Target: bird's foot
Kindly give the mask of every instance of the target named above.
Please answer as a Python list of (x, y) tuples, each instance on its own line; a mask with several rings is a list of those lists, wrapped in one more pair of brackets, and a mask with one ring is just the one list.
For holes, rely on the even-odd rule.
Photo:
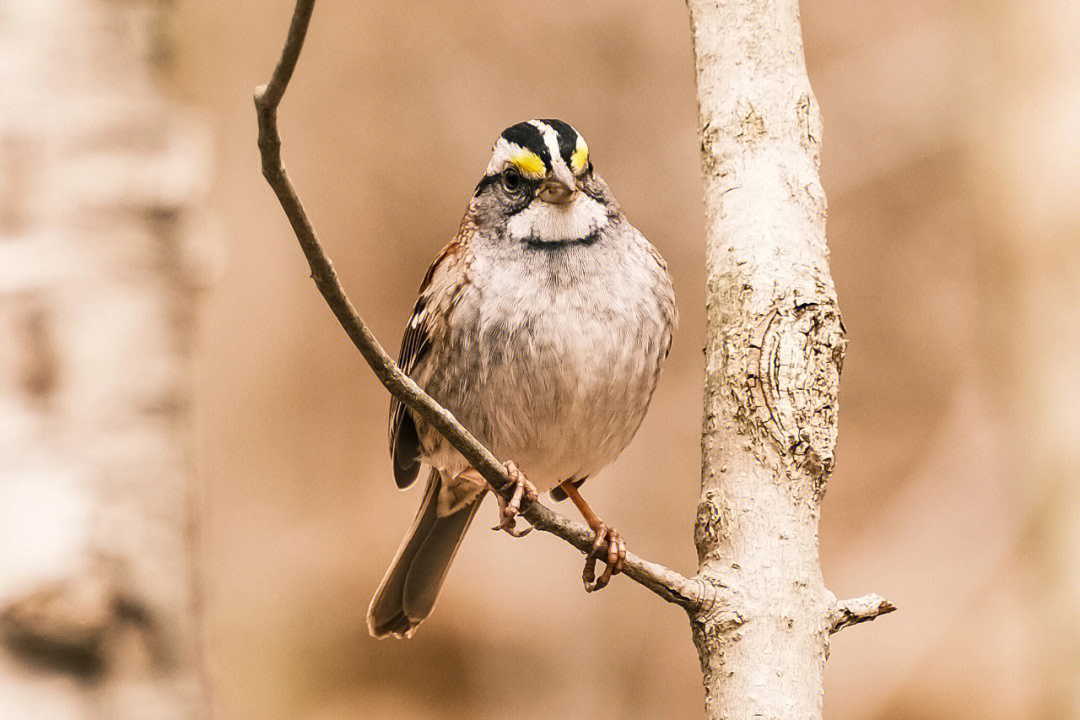
[(514, 487), (511, 498), (507, 500), (502, 494), (496, 491), (495, 495), (499, 505), (499, 523), (491, 529), (503, 531), (515, 538), (522, 537), (533, 530), (531, 526), (519, 530), (516, 525), (516, 520), (521, 512), (522, 501), (535, 502), (538, 498), (538, 494), (534, 485), (530, 482), (513, 461), (506, 461), (506, 469)]
[[(582, 576), (586, 592), (594, 592), (607, 586), (612, 576), (621, 573), (625, 564), (626, 550), (625, 541), (616, 529), (600, 521), (594, 529), (595, 537), (591, 551), (587, 555)], [(597, 560), (602, 560), (606, 563), (604, 570), (600, 576), (596, 577), (596, 566)]]

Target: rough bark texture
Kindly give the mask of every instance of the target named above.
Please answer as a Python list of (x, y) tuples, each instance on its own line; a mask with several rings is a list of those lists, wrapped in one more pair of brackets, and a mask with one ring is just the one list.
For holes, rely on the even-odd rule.
[(822, 678), (830, 631), (849, 624), (823, 582), (818, 559), (817, 532), (820, 503), (833, 465), (837, 428), (838, 388), (845, 343), (825, 242), (826, 199), (818, 175), (822, 122), (806, 73), (796, 0), (688, 0), (697, 76), (707, 225), (707, 318), (702, 487), (695, 530), (701, 577), (722, 590), (716, 612), (693, 617), (694, 636), (705, 677), (707, 718), (821, 718)]
[(188, 223), (206, 182), (207, 137), (165, 94), (164, 3), (77, 0), (61, 3), (0, 2), (0, 198), (0, 536), (0, 717), (24, 720), (204, 718), (206, 703), (196, 623), (197, 597), (194, 576), (194, 474), (188, 440), (190, 310), (201, 275), (199, 245)]

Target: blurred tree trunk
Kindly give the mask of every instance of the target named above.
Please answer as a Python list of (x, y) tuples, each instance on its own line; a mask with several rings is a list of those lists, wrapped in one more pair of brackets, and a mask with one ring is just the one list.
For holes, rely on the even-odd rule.
[(718, 588), (723, 603), (693, 619), (694, 635), (705, 677), (707, 718), (820, 719), (823, 671), (836, 599), (824, 586), (818, 559), (817, 532), (820, 503), (835, 457), (839, 377), (845, 344), (825, 243), (826, 202), (818, 174), (822, 119), (805, 70), (797, 0), (688, 0), (697, 79), (706, 209), (706, 354), (702, 488), (695, 531), (701, 578)]
[(208, 715), (196, 620), (194, 478), (188, 438), (190, 315), (198, 278), (198, 248), (189, 221), (207, 179), (207, 137), (165, 94), (168, 55), (163, 32), (167, 4), (156, 0), (67, 0), (63, 2), (0, 1), (0, 391), (0, 717), (21, 720), (199, 718)]

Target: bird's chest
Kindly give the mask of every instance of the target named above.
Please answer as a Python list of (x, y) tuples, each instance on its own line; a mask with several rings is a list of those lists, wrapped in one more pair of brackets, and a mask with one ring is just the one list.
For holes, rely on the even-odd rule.
[(584, 295), (566, 294), (548, 298), (541, 294), (530, 302), (502, 303), (487, 309), (487, 316), (482, 322), (477, 351), (487, 394), (492, 394), (493, 403), (512, 398), (522, 417), (535, 424), (576, 422), (592, 404), (605, 403), (629, 379), (627, 363), (633, 356), (631, 322), (625, 311)]
[(542, 491), (559, 482), (592, 474), (613, 460), (628, 443), (642, 417), (656, 377), (656, 333), (643, 309), (642, 293), (626, 283), (615, 293), (598, 278), (562, 276), (556, 281), (542, 273), (521, 276), (491, 291), (477, 293), (469, 306), (457, 308), (461, 317), (452, 343), (472, 370), (459, 386), (463, 392), (455, 403), (464, 422), (500, 456), (514, 459)]

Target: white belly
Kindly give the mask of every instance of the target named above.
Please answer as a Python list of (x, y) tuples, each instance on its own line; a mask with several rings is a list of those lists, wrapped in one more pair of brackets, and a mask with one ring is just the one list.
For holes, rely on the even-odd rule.
[[(449, 330), (426, 362), (420, 383), (501, 460), (514, 460), (542, 493), (567, 480), (580, 480), (593, 475), (612, 462), (632, 439), (644, 416), (669, 345), (674, 316), (669, 278), (642, 238), (639, 242), (555, 250), (516, 250), (521, 244), (511, 243), (504, 252), (523, 252), (519, 257), (474, 257), (468, 269), (473, 280), (462, 292), (449, 315)], [(449, 445), (434, 438), (425, 444), (425, 459), (451, 476), (468, 466)]]
[(613, 461), (632, 439), (644, 415), (655, 384), (659, 365), (663, 330), (658, 323), (642, 319), (642, 313), (575, 307), (573, 301), (562, 301), (556, 307), (536, 308), (520, 307), (489, 319), (473, 347), (478, 368), (475, 385), (453, 411), (501, 460), (513, 459), (542, 493), (566, 480), (588, 478)]

